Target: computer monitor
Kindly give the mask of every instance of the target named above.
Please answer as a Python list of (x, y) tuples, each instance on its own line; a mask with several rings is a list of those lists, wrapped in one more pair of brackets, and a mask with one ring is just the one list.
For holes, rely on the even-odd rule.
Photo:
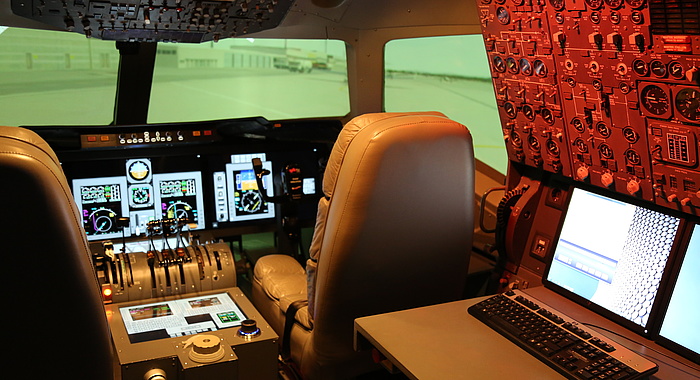
[(700, 320), (700, 299), (696, 293), (695, 280), (700, 271), (700, 225), (692, 224), (690, 238), (686, 249), (679, 256), (674, 266), (672, 277), (676, 281), (670, 281), (666, 294), (667, 303), (665, 311), (656, 340), (659, 344), (665, 346), (695, 362), (700, 364), (700, 328), (698, 324)]
[(543, 283), (548, 287), (641, 334), (649, 334), (650, 319), (657, 304), (657, 295), (670, 256), (677, 238), (680, 221), (678, 217), (575, 187), (572, 192), (553, 256), (545, 272)]

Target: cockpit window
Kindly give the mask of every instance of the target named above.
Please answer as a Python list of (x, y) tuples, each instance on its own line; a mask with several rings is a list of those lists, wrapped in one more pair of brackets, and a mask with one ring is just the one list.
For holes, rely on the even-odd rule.
[(47, 125), (101, 125), (110, 124), (113, 118), (119, 54), (113, 41), (104, 41), (85, 37), (75, 33), (0, 27), (0, 125), (14, 126)]
[(506, 173), (507, 157), (496, 104), (487, 57), (481, 35), (465, 35), (459, 36), (432, 37), (394, 40), (385, 45), (385, 63), (384, 106), (386, 111), (394, 112), (419, 111), (440, 111), (450, 118), (467, 126), (472, 133), (476, 157), (502, 173)]
[(227, 39), (195, 45), (162, 43), (158, 46), (148, 119), (148, 123), (207, 120), (259, 116), (272, 120), (297, 118), (343, 116), (350, 111), (345, 48), (344, 42), (337, 40), (304, 40), (250, 39)]

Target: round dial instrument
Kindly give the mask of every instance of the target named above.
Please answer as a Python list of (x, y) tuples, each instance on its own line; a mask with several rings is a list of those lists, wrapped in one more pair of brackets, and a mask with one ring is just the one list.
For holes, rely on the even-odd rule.
[(604, 1), (605, 0), (585, 0), (586, 4), (591, 8), (594, 9), (598, 9), (603, 5)]
[(693, 88), (684, 88), (677, 93), (675, 99), (675, 106), (679, 113), (688, 120), (696, 121), (700, 120), (700, 91)]
[(645, 76), (649, 73), (649, 69), (647, 63), (640, 59), (638, 59), (633, 62), (632, 66), (633, 70), (637, 75), (641, 76)]
[(652, 74), (658, 77), (662, 77), (666, 76), (667, 72), (667, 68), (665, 64), (662, 61), (658, 60), (653, 60), (650, 64), (650, 69)]
[(502, 73), (506, 71), (506, 66), (505, 62), (502, 57), (498, 56), (494, 56), (492, 60), (493, 67), (494, 71)]
[(544, 62), (540, 60), (535, 60), (534, 63), (534, 72), (537, 76), (541, 77), (545, 77), (547, 74), (547, 68)]
[(565, 5), (565, 0), (549, 0), (550, 5), (556, 10), (560, 11), (564, 9)]
[(535, 111), (532, 106), (528, 104), (524, 104), (522, 107), (522, 112), (525, 117), (530, 121), (534, 121), (535, 117), (536, 116)]
[(105, 208), (99, 208), (91, 213), (88, 217), (89, 224), (88, 233), (91, 232), (95, 234), (106, 233), (111, 231), (116, 224), (116, 213), (112, 210)]
[(520, 58), (520, 72), (524, 75), (532, 75), (533, 71), (532, 65), (530, 61), (526, 58), (522, 58), (521, 60)]
[(519, 70), (519, 65), (515, 59), (511, 57), (507, 57), (506, 62), (507, 70), (512, 74), (518, 74)]
[(503, 7), (499, 7), (496, 11), (496, 16), (498, 21), (502, 24), (508, 24), (510, 21), (510, 15), (509, 11), (505, 8)]
[(191, 221), (195, 221), (194, 215), (190, 215), (193, 209), (187, 202), (177, 201), (167, 207), (166, 214), (169, 219), (183, 219)]
[(660, 116), (668, 112), (670, 104), (668, 95), (665, 90), (658, 86), (654, 85), (648, 85), (642, 89), (640, 96), (641, 96), (641, 102), (644, 108), (649, 112), (654, 115)]
[(677, 61), (672, 61), (674, 62), (669, 63), (668, 68), (669, 74), (674, 78), (679, 79), (681, 80), (685, 78), (685, 71), (683, 66), (684, 65)]
[(261, 207), (263, 203), (262, 197), (259, 191), (255, 190), (256, 191), (248, 191), (243, 194), (241, 198), (241, 209), (246, 212), (251, 213), (257, 212)]

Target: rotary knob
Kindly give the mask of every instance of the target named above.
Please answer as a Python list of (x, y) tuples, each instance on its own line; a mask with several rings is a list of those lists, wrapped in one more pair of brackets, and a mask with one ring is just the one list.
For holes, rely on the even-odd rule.
[(242, 321), (238, 333), (239, 336), (247, 338), (257, 337), (261, 332), (257, 325), (256, 321), (252, 319), (247, 319)]

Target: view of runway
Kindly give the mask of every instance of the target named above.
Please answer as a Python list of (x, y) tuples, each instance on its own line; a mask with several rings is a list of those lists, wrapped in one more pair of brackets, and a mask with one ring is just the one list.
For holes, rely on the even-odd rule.
[[(270, 120), (306, 117), (319, 117), (345, 115), (350, 111), (346, 77), (338, 72), (319, 70), (301, 74), (273, 68), (216, 68), (182, 69), (171, 68), (159, 71), (154, 78), (148, 122), (194, 121), (254, 116), (262, 116)], [(58, 125), (65, 124), (102, 125), (111, 123), (117, 72), (113, 70), (80, 70), (32, 71), (0, 72), (0, 119), (4, 125)], [(504, 173), (507, 161), (491, 81), (462, 79), (412, 74), (396, 74), (386, 78), (386, 111), (440, 111), (470, 128), (474, 139), (476, 157)]]

